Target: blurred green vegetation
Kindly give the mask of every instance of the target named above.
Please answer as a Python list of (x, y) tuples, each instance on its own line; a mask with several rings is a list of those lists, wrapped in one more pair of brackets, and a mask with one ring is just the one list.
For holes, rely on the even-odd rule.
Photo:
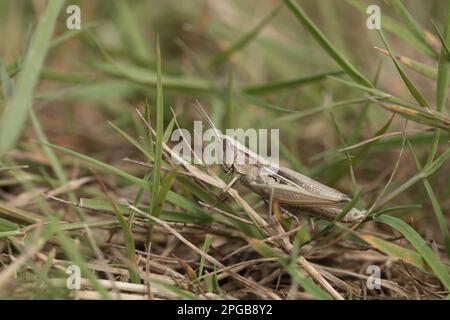
[[(47, 241), (56, 237), (62, 249), (58, 258), (67, 258), (80, 264), (92, 287), (105, 299), (109, 295), (89, 268), (89, 261), (99, 258), (94, 246), (77, 222), (99, 217), (90, 211), (101, 201), (101, 209), (115, 215), (108, 226), (95, 226), (91, 228), (121, 228), (124, 239), (124, 257), (116, 261), (130, 271), (132, 282), (140, 283), (136, 249), (145, 250), (144, 241), (132, 236), (137, 228), (154, 229), (154, 220), (116, 203), (125, 198), (157, 219), (202, 225), (216, 223), (225, 225), (222, 236), (229, 237), (236, 231), (254, 238), (262, 235), (258, 227), (211, 215), (196, 200), (212, 203), (218, 194), (169, 168), (161, 155), (161, 144), (174, 126), (172, 108), (181, 127), (190, 129), (198, 116), (192, 105), (197, 100), (206, 107), (214, 123), (221, 128), (280, 128), (282, 164), (315, 178), (349, 194), (360, 194), (359, 205), (367, 207), (378, 205), (376, 220), (356, 229), (390, 237), (401, 234), (408, 240), (400, 243), (405, 251), (364, 235), (359, 238), (386, 255), (402, 259), (424, 271), (423, 258), (448, 293), (450, 284), (447, 264), (450, 253), (450, 241), (448, 233), (450, 202), (449, 158), (448, 49), (450, 26), (448, 1), (333, 1), (329, 0), (277, 1), (142, 1), (73, 1), (81, 10), (81, 30), (66, 30), (66, 2), (60, 12), (56, 1), (0, 1), (0, 76), (2, 88), (0, 101), (0, 254), (23, 253), (19, 239), (29, 233), (24, 226), (41, 221), (50, 223), (35, 235), (43, 241), (33, 248), (35, 254), (46, 248)], [(83, 209), (48, 201), (40, 194), (68, 184), (79, 177), (92, 175), (92, 170), (106, 181), (103, 189), (89, 182), (63, 192), (63, 198), (72, 203), (83, 197), (89, 205)], [(260, 242), (251, 242), (255, 251), (276, 259), (292, 279), (315, 297), (330, 297), (295, 268), (288, 258), (262, 246)], [(53, 297), (64, 294), (57, 288), (53, 296), (38, 289), (53, 267), (30, 264), (19, 278), (27, 279), (27, 271), (39, 275), (36, 290), (27, 297)], [(366, 9), (369, 4), (379, 4), (382, 15), (381, 30), (368, 30)], [(209, 278), (204, 279), (209, 292), (221, 295), (220, 285), (213, 272), (217, 266), (208, 265)], [(135, 109), (140, 109), (158, 133), (153, 138)], [(360, 244), (340, 229), (326, 239), (331, 243), (342, 236)], [(262, 204), (255, 196), (244, 192), (246, 200), (256, 209)], [(207, 251), (212, 240), (205, 233), (197, 245)], [(150, 163), (152, 167), (146, 168), (121, 160), (129, 158)], [(220, 207), (238, 216), (242, 210), (233, 204)], [(163, 241), (153, 248), (158, 255), (170, 246)], [(81, 254), (70, 246), (73, 241), (80, 241), (85, 251)], [(186, 289), (172, 288), (181, 297), (192, 297)], [(340, 150), (358, 143), (364, 144), (345, 153)], [(107, 246), (107, 238), (98, 236), (99, 247)], [(427, 241), (437, 241), (436, 252), (429, 248)], [(0, 289), (3, 284), (1, 275), (8, 263), (0, 264)], [(199, 276), (208, 261), (202, 255)], [(147, 240), (151, 241), (152, 231), (144, 231)], [(397, 217), (383, 216), (384, 210)], [(407, 134), (402, 136), (407, 118)], [(148, 224), (135, 226), (141, 219)], [(59, 226), (67, 222), (66, 231)], [(185, 259), (193, 258), (190, 250)], [(159, 197), (149, 197), (149, 191)]]

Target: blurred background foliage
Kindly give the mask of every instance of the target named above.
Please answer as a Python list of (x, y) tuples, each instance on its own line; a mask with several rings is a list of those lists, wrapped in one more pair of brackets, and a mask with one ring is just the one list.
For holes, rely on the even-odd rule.
[[(280, 128), (282, 164), (309, 175), (348, 193), (354, 192), (346, 154), (337, 150), (381, 134), (392, 114), (375, 103), (368, 103), (366, 92), (344, 84), (338, 79), (350, 80), (338, 65), (281, 1), (174, 1), (113, 1), (71, 1), (81, 7), (82, 30), (67, 30), (65, 5), (60, 14), (32, 101), (32, 106), (49, 141), (57, 145), (69, 148), (127, 171), (137, 176), (144, 176), (145, 169), (121, 160), (125, 158), (145, 160), (141, 153), (107, 123), (112, 122), (133, 137), (144, 139), (145, 130), (134, 109), (143, 109), (147, 99), (152, 111), (151, 119), (156, 120), (156, 37), (159, 36), (161, 50), (165, 127), (169, 124), (174, 109), (181, 127), (192, 128), (192, 120), (199, 118), (191, 106), (196, 99), (206, 107), (214, 122), (221, 128)], [(432, 53), (440, 51), (440, 43), (430, 21), (435, 20), (440, 30), (444, 30), (445, 1), (408, 0), (403, 2), (429, 41), (429, 47), (419, 44), (388, 1), (359, 1), (303, 0), (297, 2), (336, 49), (379, 89), (413, 105), (418, 105), (390, 58), (373, 47), (386, 48), (377, 32), (366, 27), (366, 9), (369, 4), (379, 4), (382, 14), (382, 29), (394, 53), (428, 66), (411, 68), (402, 64), (403, 71), (434, 109), (436, 105), (436, 80), (438, 62)], [(0, 59), (13, 83), (17, 72), (21, 69), (32, 35), (45, 8), (46, 1), (0, 0)], [(354, 166), (356, 181), (362, 189), (363, 203), (371, 203), (387, 182), (400, 153), (404, 118), (396, 115), (386, 132), (396, 132), (375, 142)], [(28, 165), (29, 179), (39, 186), (51, 182), (54, 172), (38, 140), (42, 140), (28, 121), (15, 148), (8, 152), (5, 162), (10, 165)], [(400, 194), (388, 206), (422, 204), (399, 213), (426, 239), (444, 242), (426, 190), (420, 182)], [(445, 163), (437, 174), (428, 178), (447, 221), (450, 202), (449, 164)], [(418, 172), (413, 156), (406, 148), (391, 186), (394, 190)], [(408, 137), (421, 162), (425, 163), (433, 142), (434, 132), (423, 130)], [(12, 204), (25, 187), (5, 174), (0, 181), (0, 198)], [(79, 175), (80, 162), (64, 155), (61, 160), (71, 177)], [(439, 142), (439, 154), (448, 148), (448, 131), (443, 130)], [(107, 181), (118, 190), (125, 185), (121, 179), (109, 177)], [(78, 192), (83, 195), (98, 196), (96, 188), (90, 186)], [(409, 120), (408, 130), (428, 128)], [(4, 90), (1, 95), (0, 112), (6, 105), (8, 98)], [(17, 201), (18, 206), (30, 207), (30, 202)], [(134, 193), (126, 190), (119, 190), (123, 197)], [(449, 114), (447, 104), (442, 113)], [(354, 157), (360, 148), (350, 152)]]

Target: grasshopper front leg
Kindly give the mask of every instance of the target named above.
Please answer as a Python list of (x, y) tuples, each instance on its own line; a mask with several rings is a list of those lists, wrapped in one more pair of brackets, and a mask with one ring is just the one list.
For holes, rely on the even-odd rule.
[(225, 201), (226, 195), (227, 195), (227, 191), (243, 176), (239, 174), (236, 174), (232, 179), (221, 191), (220, 195), (216, 201), (212, 204), (206, 206), (209, 207), (215, 207), (217, 204), (222, 202)]

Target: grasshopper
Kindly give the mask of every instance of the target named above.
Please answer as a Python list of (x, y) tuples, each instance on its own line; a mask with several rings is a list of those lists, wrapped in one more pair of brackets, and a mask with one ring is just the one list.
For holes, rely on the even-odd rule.
[[(215, 132), (216, 136), (223, 144), (224, 148), (233, 148), (236, 156), (241, 158), (240, 163), (233, 163), (231, 168), (224, 165), (224, 169), (228, 172), (234, 172), (236, 175), (223, 191), (232, 186), (235, 182), (239, 181), (245, 186), (266, 200), (276, 200), (283, 209), (297, 213), (305, 212), (329, 220), (333, 220), (352, 199), (347, 195), (333, 188), (327, 186), (313, 179), (288, 168), (276, 165), (265, 158), (253, 152), (232, 137), (220, 133), (215, 127), (212, 121), (202, 107), (197, 102), (197, 110), (206, 120)], [(361, 210), (353, 207), (341, 220), (343, 222), (357, 222), (363, 220), (367, 214), (367, 210)], [(242, 161), (243, 158), (252, 161)]]

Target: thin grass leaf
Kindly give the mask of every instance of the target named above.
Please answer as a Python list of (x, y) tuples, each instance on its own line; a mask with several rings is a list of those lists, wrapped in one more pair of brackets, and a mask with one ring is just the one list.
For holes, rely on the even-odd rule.
[(260, 107), (278, 112), (289, 113), (295, 112), (295, 110), (285, 108), (266, 101), (255, 96), (243, 93), (236, 93), (234, 96), (235, 99), (238, 100)]
[[(63, 167), (55, 154), (52, 149), (48, 146), (44, 144), (42, 147), (45, 154), (50, 163), (57, 178), (60, 180), (61, 184), (67, 183), (67, 178), (64, 171)], [(30, 117), (39, 140), (47, 144), (48, 140), (38, 119), (36, 115), (32, 109), (30, 112)]]
[[(445, 18), (445, 24), (444, 33), (445, 34), (441, 35), (436, 25), (434, 25), (437, 32), (442, 43), (439, 59), (438, 70), (438, 78), (436, 90), (436, 110), (439, 112), (444, 112), (447, 100), (449, 80), (448, 75), (448, 52), (447, 44), (450, 40), (450, 1), (446, 1)], [(430, 152), (428, 156), (427, 163), (431, 163), (436, 155), (439, 143), (441, 132), (438, 128), (434, 134), (434, 138)]]
[[(202, 250), (203, 252), (208, 253), (210, 246), (214, 238), (211, 234), (206, 234)], [(201, 278), (203, 274), (203, 271), (205, 266), (206, 260), (204, 256), (200, 256), (200, 261), (198, 273), (198, 278)]]
[[(430, 50), (430, 51), (434, 52), (433, 47), (429, 44), (424, 35), (423, 30), (414, 19), (405, 7), (400, 0), (389, 0), (389, 3), (393, 8), (396, 13), (400, 18), (409, 30), (414, 37), (425, 46), (427, 46)], [(438, 53), (435, 53), (436, 58)]]
[(51, 42), (49, 49), (53, 49), (61, 45), (71, 39), (77, 36), (82, 35), (85, 31), (93, 28), (97, 26), (97, 24), (96, 23), (92, 23), (88, 22), (90, 23), (84, 23), (82, 29), (68, 30), (60, 35), (56, 36)]
[(159, 218), (161, 213), (163, 204), (166, 199), (168, 192), (177, 173), (178, 167), (173, 167), (175, 168), (171, 169), (164, 179), (158, 194), (158, 196), (155, 208), (153, 214), (155, 217)]
[(321, 106), (309, 108), (301, 111), (291, 111), (291, 113), (284, 115), (274, 119), (271, 119), (267, 122), (273, 125), (279, 125), (288, 123), (293, 121), (297, 121), (304, 118), (317, 114), (324, 111), (330, 110), (334, 108), (354, 105), (369, 101), (369, 98), (355, 98), (357, 99), (352, 99), (340, 101), (335, 101), (325, 104)]
[(445, 162), (450, 156), (450, 149), (448, 149), (443, 153), (430, 164), (426, 165), (423, 170), (408, 180), (389, 194), (379, 203), (379, 207), (381, 207), (388, 202), (412, 186), (416, 183), (424, 178), (429, 176), (436, 172)]
[(355, 81), (361, 85), (367, 87), (372, 88), (373, 86), (370, 81), (357, 70), (331, 43), (306, 14), (299, 5), (292, 0), (284, 0), (284, 2), (291, 11), (297, 18), (308, 30), (315, 39), (323, 48), (348, 75)]
[(11, 231), (0, 231), (0, 239), (5, 238), (20, 236), (22, 235), (22, 232), (18, 230), (15, 230)]
[[(440, 32), (439, 28), (435, 22), (433, 21), (432, 20), (432, 24), (435, 31), (438, 36), (442, 46), (443, 51), (444, 50), (447, 59), (450, 59), (450, 49), (448, 45), (448, 38), (447, 41), (445, 36)], [(446, 25), (447, 27), (448, 23), (446, 20)], [(445, 9), (448, 10), (448, 7)], [(447, 18), (447, 15), (446, 16)]]
[[(382, 14), (382, 28), (395, 35), (402, 39), (411, 45), (411, 47), (416, 49), (434, 59), (438, 58), (437, 57), (436, 53), (428, 47), (429, 46), (424, 45), (422, 41), (418, 41), (416, 37), (407, 29), (402, 26), (395, 20), (391, 18), (386, 14)], [(367, 14), (367, 4), (361, 1), (357, 0), (346, 0), (347, 4), (348, 3), (363, 14)]]
[(88, 278), (90, 282), (95, 289), (100, 295), (103, 299), (107, 300), (111, 299), (110, 295), (108, 292), (98, 280), (96, 276), (91, 272), (87, 266), (84, 258), (76, 248), (76, 247), (70, 238), (57, 226), (55, 226), (56, 230), (56, 234), (62, 247), (66, 253), (73, 263), (79, 267), (83, 275)]
[(400, 246), (396, 244), (371, 235), (366, 234), (364, 235), (359, 235), (359, 239), (360, 238), (369, 244), (373, 247), (390, 256), (401, 260), (414, 266), (420, 270), (427, 273), (431, 271), (430, 268), (420, 254), (416, 252), (406, 248)]
[[(433, 209), (443, 238), (445, 247), (448, 255), (450, 258), (450, 238), (447, 224), (439, 201), (437, 198), (427, 177), (423, 177), (423, 183), (432, 204)], [(408, 144), (412, 155), (416, 164), (417, 169), (422, 172), (422, 167), (418, 158), (409, 140), (408, 139)]]
[[(148, 132), (149, 130), (146, 129), (147, 132), (146, 136), (147, 147), (149, 150), (150, 154), (154, 154), (155, 153), (153, 141), (153, 136), (151, 132)], [(144, 113), (146, 121), (150, 124), (151, 122), (151, 115), (150, 108), (148, 104), (148, 100), (146, 98)]]
[(351, 81), (346, 80), (332, 76), (327, 77), (337, 82), (345, 85), (349, 87), (356, 88), (363, 91), (371, 94), (376, 96), (380, 98), (388, 98), (392, 97), (392, 95), (379, 89), (367, 87)]
[[(159, 192), (160, 192), (161, 175), (160, 173), (162, 161), (162, 151), (164, 128), (163, 115), (164, 117), (163, 102), (163, 96), (161, 74), (161, 56), (160, 51), (159, 38), (157, 38), (156, 47), (156, 59), (157, 81), (157, 90), (156, 113), (156, 139), (154, 165), (151, 179), (151, 189), (152, 195), (150, 205), (150, 213), (152, 216), (158, 213), (157, 208)], [(150, 219), (148, 227), (147, 244), (148, 246), (151, 241), (151, 236), (153, 227), (153, 223)]]
[[(356, 179), (354, 173), (353, 164), (350, 155), (348, 151), (346, 151), (345, 154), (347, 161), (347, 165), (349, 166), (350, 174), (352, 179), (353, 191), (355, 194), (355, 199), (353, 199), (355, 202), (358, 201), (359, 195), (359, 187), (357, 186)], [(335, 129), (336, 134), (341, 142), (342, 145), (346, 146), (347, 144), (343, 135), (336, 120), (332, 111), (330, 111), (329, 114), (332, 120), (333, 124), (333, 126)], [(350, 204), (345, 207), (337, 217), (341, 218), (340, 219), (344, 217), (351, 208), (352, 205), (353, 207), (353, 202), (351, 202), (351, 207)]]
[[(56, 176), (59, 181), (59, 186), (66, 184), (68, 180), (63, 167), (58, 158), (54, 152), (52, 148), (46, 145), (41, 145), (44, 152), (51, 165), (52, 169)], [(43, 142), (48, 143), (47, 137), (41, 125), (39, 120), (33, 110), (31, 108), (30, 112), (30, 116), (35, 131), (38, 139)], [(84, 213), (80, 208), (76, 208), (76, 212), (81, 220), (84, 220)], [(76, 201), (76, 197), (74, 192), (69, 192), (69, 199), (74, 202)]]
[(129, 3), (122, 1), (113, 1), (116, 8), (115, 12), (116, 12), (118, 19), (118, 26), (120, 29), (122, 38), (125, 46), (130, 54), (134, 57), (139, 61), (145, 62), (149, 62), (149, 54), (147, 46), (145, 41), (142, 36), (138, 25), (135, 17), (130, 7)]
[(297, 264), (290, 263), (290, 258), (281, 254), (260, 240), (256, 239), (249, 238), (247, 240), (250, 246), (256, 251), (260, 254), (265, 257), (276, 257), (285, 270), (285, 271), (289, 273), (294, 281), (298, 283), (317, 300), (331, 300), (332, 298), (329, 294), (324, 291), (309, 278), (302, 273), (298, 268)]
[(436, 111), (431, 111), (431, 109), (423, 110), (425, 109), (416, 109), (411, 107), (407, 107), (392, 103), (383, 102), (376, 100), (375, 102), (382, 107), (387, 110), (398, 114), (405, 118), (428, 126), (436, 128), (440, 128), (450, 132), (450, 118), (443, 114)]
[(31, 108), (34, 88), (39, 78), (39, 73), (41, 69), (48, 49), (50, 44), (50, 40), (55, 26), (58, 15), (65, 1), (55, 0), (48, 1), (48, 3), (45, 11), (39, 22), (29, 49), (25, 58), (24, 65), (18, 77), (15, 93), (12, 99), (7, 105), (0, 118), (0, 160), (4, 155), (17, 141), (27, 118), (29, 108)]
[[(154, 72), (147, 69), (135, 66), (130, 64), (114, 62), (115, 63), (97, 61), (96, 63), (88, 63), (87, 66), (95, 70), (97, 70), (107, 75), (125, 79), (134, 83), (155, 87), (157, 86), (157, 76)], [(179, 76), (165, 75), (162, 75), (162, 82), (165, 90), (183, 91), (193, 93), (215, 93), (215, 88), (210, 82), (200, 78)]]
[(395, 57), (391, 48), (384, 36), (381, 30), (377, 30), (379, 35), (387, 50), (394, 64), (406, 86), (412, 95), (416, 100), (422, 107), (427, 108), (429, 107), (429, 104), (420, 92), (413, 83), (404, 72), (401, 67), (399, 63)]
[[(145, 190), (149, 190), (150, 186), (146, 180), (138, 178), (130, 174), (111, 165), (105, 163), (71, 150), (51, 144), (45, 144), (57, 150), (65, 153), (92, 164), (104, 171), (112, 173), (124, 179), (130, 183), (145, 189)], [(172, 191), (168, 191), (167, 196), (167, 200), (175, 205), (188, 211), (196, 215), (199, 219), (203, 219), (208, 216), (206, 213), (201, 210), (195, 203)], [(28, 214), (20, 214), (20, 217), (26, 216)], [(0, 203), (0, 214), (2, 208)], [(35, 223), (37, 220), (30, 220)]]
[(446, 54), (445, 44), (450, 40), (450, 5), (447, 0), (446, 4), (445, 27), (443, 37), (443, 45), (439, 57), (438, 74), (438, 78), (436, 90), (436, 110), (439, 112), (443, 112), (447, 101), (448, 87), (449, 80), (448, 79), (448, 62)]
[(129, 272), (132, 283), (141, 283), (141, 278), (139, 272), (139, 268), (137, 262), (135, 251), (135, 244), (133, 234), (130, 226), (127, 222), (124, 216), (114, 200), (110, 195), (105, 185), (101, 179), (98, 176), (97, 179), (104, 193), (108, 198), (109, 202), (110, 202), (117, 219), (122, 230), (125, 244), (125, 250), (129, 265)]
[[(369, 111), (369, 109), (371, 102), (369, 101), (363, 104), (362, 110), (358, 115), (353, 131), (352, 136), (351, 143), (356, 143), (358, 140), (361, 134), (362, 128), (363, 130), (363, 125), (367, 118)], [(373, 81), (375, 88), (378, 84), (379, 78), (381, 71), (382, 64), (382, 60), (380, 60), (378, 64), (376, 72)]]
[(75, 157), (88, 162), (107, 172), (115, 174), (123, 178), (129, 182), (136, 185), (146, 188), (148, 188), (147, 183), (143, 180), (125, 172), (111, 165), (102, 162), (82, 154), (72, 150), (62, 147), (48, 143), (40, 142), (45, 145), (49, 146), (57, 150)]
[[(202, 215), (196, 214), (186, 209), (188, 212), (178, 212), (172, 211), (162, 210), (160, 214), (160, 218), (165, 221), (181, 223), (206, 224), (213, 222), (213, 218), (205, 213)], [(98, 211), (108, 212), (115, 213), (110, 203), (106, 201), (98, 199), (80, 198), (80, 206), (87, 209)], [(117, 205), (121, 212), (127, 212), (128, 205), (122, 204), (117, 204)], [(176, 205), (178, 205), (177, 201), (176, 201), (168, 195), (167, 200), (168, 201)], [(138, 208), (144, 210), (148, 210), (148, 208), (140, 207)]]
[(218, 54), (211, 60), (210, 65), (218, 65), (226, 62), (236, 52), (240, 50), (250, 43), (263, 29), (273, 18), (277, 15), (281, 8), (281, 6), (279, 6), (273, 10), (252, 29), (241, 37), (235, 42), (226, 50)]
[(0, 219), (0, 230), (1, 232), (8, 231), (13, 231), (19, 229), (19, 227), (17, 224), (5, 219), (1, 218)]
[[(354, 167), (360, 162), (364, 160), (374, 145), (375, 146), (380, 140), (374, 140), (367, 144), (355, 155), (350, 158), (351, 163)], [(332, 186), (343, 176), (341, 175), (346, 174), (347, 164), (342, 162), (331, 171), (329, 181)], [(393, 118), (392, 116), (382, 128), (381, 128), (375, 133), (374, 137), (384, 134), (389, 128), (392, 122)]]
[(6, 166), (0, 167), (0, 172), (8, 171), (13, 170), (21, 169), (25, 169), (30, 168), (26, 165), (20, 165), (16, 166)]
[(212, 73), (210, 72), (205, 64), (201, 58), (184, 42), (180, 39), (175, 39), (175, 41), (174, 41), (183, 51), (189, 58), (190, 61), (195, 69), (199, 74), (202, 78), (209, 80), (210, 83), (212, 87), (214, 87), (218, 92), (219, 88), (220, 87), (216, 86), (215, 79)]
[(111, 122), (108, 123), (120, 134), (128, 141), (133, 145), (140, 151), (151, 161), (155, 160), (154, 159), (154, 154), (150, 153), (148, 149), (140, 144), (137, 140), (133, 138), (128, 134), (124, 131)]
[(166, 144), (168, 143), (171, 137), (175, 123), (175, 119), (173, 117), (168, 124), (164, 132), (163, 137), (163, 143)]
[(416, 249), (419, 253), (424, 259), (433, 271), (436, 276), (449, 291), (450, 289), (450, 274), (447, 269), (439, 260), (439, 259), (430, 247), (426, 243), (424, 239), (411, 227), (403, 221), (397, 218), (387, 215), (381, 215), (374, 218), (375, 220), (386, 224), (390, 226), (401, 233)]
[(17, 208), (12, 208), (1, 202), (0, 203), (0, 218), (3, 218), (9, 221), (27, 225), (35, 224), (43, 221), (42, 216), (32, 212), (27, 211)]
[(277, 92), (281, 90), (317, 82), (325, 79), (329, 76), (336, 76), (340, 75), (345, 72), (341, 70), (334, 70), (303, 77), (277, 82), (258, 85), (254, 85), (245, 87), (242, 91), (245, 93), (253, 95), (260, 95), (274, 92)]
[[(438, 76), (438, 71), (437, 69), (425, 64), (404, 56), (398, 55), (394, 57), (402, 64), (420, 74), (428, 78), (433, 80), (437, 80)], [(388, 56), (389, 56), (389, 52), (386, 50), (376, 47), (374, 48), (379, 51)]]

